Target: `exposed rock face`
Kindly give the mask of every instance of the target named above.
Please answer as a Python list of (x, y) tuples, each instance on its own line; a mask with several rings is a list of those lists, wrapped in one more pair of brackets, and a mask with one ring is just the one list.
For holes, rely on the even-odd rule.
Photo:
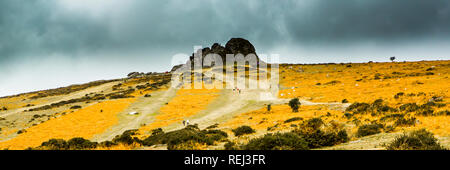
[(232, 54), (242, 54), (245, 56), (249, 54), (256, 54), (254, 46), (247, 40), (242, 38), (233, 38), (227, 42), (225, 46), (227, 53)]
[[(214, 43), (211, 47), (207, 47), (197, 51), (198, 55), (201, 50), (201, 61), (204, 61), (205, 56), (209, 54), (217, 54), (221, 56), (222, 58), (223, 64), (225, 64), (226, 56), (226, 54), (233, 54), (235, 55), (240, 54), (244, 54), (242, 55), (246, 56), (249, 54), (254, 54), (256, 57), (256, 62), (260, 61), (259, 60), (254, 47), (248, 40), (241, 38), (232, 38), (226, 43), (225, 47), (217, 43)], [(190, 65), (190, 62), (193, 62), (194, 60), (200, 60), (200, 59), (195, 59), (196, 54), (192, 54), (189, 59), (187, 64)], [(172, 71), (180, 67), (176, 66), (177, 68), (173, 68)]]

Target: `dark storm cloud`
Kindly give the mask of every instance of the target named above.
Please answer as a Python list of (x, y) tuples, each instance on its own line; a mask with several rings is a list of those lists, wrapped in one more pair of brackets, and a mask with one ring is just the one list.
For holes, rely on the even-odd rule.
[(297, 43), (305, 45), (319, 43), (336, 44), (349, 42), (368, 41), (377, 41), (381, 42), (433, 36), (441, 38), (448, 38), (450, 27), (449, 1), (396, 0), (359, 0), (331, 1), (319, 0), (287, 1), (141, 1), (122, 1), (129, 4), (122, 10), (120, 6), (108, 10), (98, 17), (93, 17), (90, 13), (83, 11), (67, 11), (56, 1), (31, 1), (9, 0), (0, 2), (0, 60), (4, 62), (17, 56), (38, 55), (46, 55), (54, 53), (59, 53), (75, 56), (80, 53), (87, 54), (96, 52), (109, 51), (126, 52), (145, 49), (176, 50), (184, 46), (189, 48), (193, 45), (200, 44), (206, 45), (218, 41), (223, 43), (231, 37), (238, 36), (250, 39), (257, 47), (264, 48), (276, 45), (283, 45), (288, 39), (292, 43)]
[(85, 17), (77, 15), (71, 15), (57, 9), (55, 4), (50, 1), (0, 1), (0, 54), (3, 59), (11, 59), (15, 57), (34, 55), (42, 55), (56, 53), (65, 53), (72, 54), (86, 50), (93, 50), (99, 47), (110, 38), (105, 33), (105, 27)]

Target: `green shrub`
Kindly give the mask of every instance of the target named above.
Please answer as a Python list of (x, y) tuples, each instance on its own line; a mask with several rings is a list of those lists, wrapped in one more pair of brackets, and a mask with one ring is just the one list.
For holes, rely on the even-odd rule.
[(442, 111), (439, 112), (435, 114), (437, 115), (443, 115), (450, 116), (450, 111), (446, 110)]
[(190, 125), (182, 129), (165, 133), (158, 130), (158, 133), (153, 134), (140, 142), (145, 146), (151, 146), (157, 144), (167, 144), (169, 150), (178, 149), (188, 149), (194, 146), (192, 144), (198, 143), (210, 145), (214, 144), (215, 141), (219, 141), (223, 140), (227, 138), (227, 133), (219, 130), (199, 130), (198, 125)]
[(153, 136), (157, 135), (164, 134), (164, 130), (163, 132), (162, 128), (156, 128), (158, 129), (153, 129), (151, 135)]
[(340, 130), (337, 134), (337, 140), (338, 142), (345, 143), (349, 141), (350, 139), (348, 136), (347, 132), (344, 130)]
[(117, 145), (117, 144), (111, 141), (104, 141), (100, 143), (99, 142), (99, 146), (104, 147), (111, 147), (115, 145)]
[(207, 127), (206, 129), (213, 129), (217, 128), (219, 124), (215, 123), (217, 124), (212, 125)]
[(18, 131), (17, 130), (17, 134), (21, 134), (27, 131), (23, 129)]
[[(98, 145), (98, 143), (96, 142), (92, 142), (86, 139), (80, 137), (76, 137), (66, 141), (62, 139), (51, 139), (45, 142), (44, 142), (38, 147), (36, 149), (59, 150), (84, 150), (96, 148)], [(31, 149), (35, 149), (36, 148), (29, 148)]]
[(302, 138), (296, 134), (294, 133), (288, 132), (290, 133), (285, 133), (267, 134), (263, 137), (257, 138), (251, 140), (245, 145), (243, 147), (244, 150), (298, 150), (309, 150), (308, 145), (306, 141)]
[(398, 110), (387, 105), (385, 105), (382, 99), (378, 99), (373, 102), (374, 103), (368, 104), (370, 103), (359, 103), (357, 102), (350, 105), (346, 110), (348, 112), (352, 112), (355, 114), (363, 114), (370, 113), (375, 114), (389, 112), (395, 112)]
[(408, 133), (410, 134), (404, 134), (400, 136), (399, 136), (393, 141), (387, 145), (387, 149), (390, 150), (445, 150), (438, 142), (438, 141), (431, 132), (426, 131), (425, 129), (420, 129), (422, 130), (418, 130)]
[(249, 126), (241, 126), (237, 128), (232, 130), (232, 131), (235, 135), (236, 136), (240, 136), (248, 134), (251, 134), (257, 132), (254, 129)]
[(307, 119), (306, 124), (302, 125), (305, 127), (310, 128), (314, 130), (319, 129), (323, 124), (324, 126), (324, 123), (322, 119), (320, 118), (312, 118), (308, 120)]
[(348, 103), (349, 101), (346, 99), (344, 99), (340, 102), (344, 103)]
[(236, 143), (229, 141), (224, 145), (224, 149), (227, 150), (237, 150), (238, 149), (236, 145)]
[(432, 107), (433, 106), (442, 106), (439, 104), (437, 104), (433, 102), (428, 102), (428, 103), (421, 105), (420, 106), (415, 103), (409, 103), (401, 105), (399, 108), (400, 111), (411, 112), (416, 112), (416, 114), (425, 116), (429, 116), (433, 115), (434, 111)]
[(130, 145), (134, 143), (141, 143), (141, 142), (137, 137), (133, 137), (131, 136), (136, 135), (137, 130), (135, 129), (131, 130), (128, 130), (122, 133), (122, 135), (118, 135), (113, 138), (112, 142), (115, 143), (121, 143), (125, 144)]
[(70, 107), (70, 109), (81, 109), (82, 107), (78, 105), (77, 105)]
[(46, 148), (44, 149), (53, 150), (63, 150), (68, 149), (68, 146), (66, 141), (62, 139), (51, 139), (47, 141), (42, 143), (40, 146)]
[(405, 104), (404, 104), (399, 107), (400, 111), (413, 112), (417, 111), (419, 108), (419, 106), (415, 103), (407, 103)]
[(396, 120), (397, 119), (402, 118), (406, 115), (402, 114), (390, 114), (386, 115), (381, 118), (380, 117), (380, 121)]
[(331, 81), (323, 84), (326, 85), (334, 85), (342, 82), (340, 81), (335, 80)]
[(284, 121), (284, 123), (288, 123), (296, 121), (303, 120), (303, 118), (299, 117), (294, 117), (289, 119), (288, 119)]
[(356, 113), (364, 113), (369, 111), (370, 105), (371, 104), (364, 103), (354, 102), (356, 103), (352, 103), (349, 107), (347, 107), (346, 111)]
[(300, 108), (301, 103), (300, 103), (298, 98), (293, 98), (295, 99), (291, 99), (289, 102), (289, 105), (291, 108), (293, 112), (298, 112), (299, 106)]
[(362, 137), (371, 135), (381, 133), (381, 128), (382, 130), (383, 126), (382, 124), (365, 124), (367, 125), (363, 125), (358, 128), (357, 135), (358, 137)]
[(67, 141), (67, 145), (69, 149), (74, 150), (80, 150), (96, 148), (97, 146), (97, 142), (92, 142), (83, 138), (79, 137), (75, 137), (77, 138), (73, 138)]
[(401, 117), (397, 119), (395, 123), (396, 126), (414, 126), (416, 122), (416, 118), (415, 117), (407, 118)]
[(349, 119), (354, 115), (350, 113), (345, 112), (347, 113), (344, 113), (344, 118), (345, 116), (348, 120)]
[(404, 96), (405, 93), (404, 92), (400, 92), (398, 93), (393, 97), (396, 99), (397, 99), (401, 96)]

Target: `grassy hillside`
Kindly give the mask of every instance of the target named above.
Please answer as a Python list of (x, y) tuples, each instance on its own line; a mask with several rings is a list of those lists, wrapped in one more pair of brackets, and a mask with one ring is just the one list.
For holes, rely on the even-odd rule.
[[(434, 149), (450, 148), (450, 93), (450, 61), (422, 61), (418, 62), (319, 64), (281, 64), (279, 71), (279, 89), (241, 89), (240, 93), (231, 89), (179, 89), (171, 87), (171, 74), (152, 74), (107, 81), (102, 81), (56, 89), (29, 93), (0, 98), (0, 149), (7, 149), (119, 149), (387, 149), (396, 149), (390, 143), (396, 141), (404, 132), (406, 136), (431, 141), (436, 138)], [(258, 81), (258, 75), (271, 70), (263, 70), (258, 73), (247, 66), (244, 77), (238, 77), (236, 81)], [(404, 144), (397, 141), (395, 147), (403, 149), (424, 149), (408, 143)], [(293, 111), (288, 102), (297, 97), (299, 106), (298, 112)], [(213, 72), (223, 74), (221, 69), (208, 68), (203, 70), (204, 75)], [(189, 120), (192, 126), (183, 126), (182, 120)], [(216, 84), (227, 85), (228, 81), (224, 82), (213, 80)], [(418, 131), (426, 128), (426, 132)]]

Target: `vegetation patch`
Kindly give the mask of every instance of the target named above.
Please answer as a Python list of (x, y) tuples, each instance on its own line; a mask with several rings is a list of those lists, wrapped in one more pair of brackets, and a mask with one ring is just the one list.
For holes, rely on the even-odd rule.
[(30, 149), (36, 149), (55, 150), (84, 150), (96, 148), (98, 144), (97, 142), (92, 142), (86, 139), (80, 137), (76, 137), (66, 141), (62, 139), (51, 139), (45, 142), (44, 142), (39, 146), (35, 148), (27, 148)]
[(295, 98), (289, 101), (289, 105), (291, 108), (293, 112), (298, 112), (299, 106), (300, 108), (301, 103), (300, 103), (298, 98)]
[(289, 119), (288, 119), (284, 121), (284, 123), (288, 123), (302, 120), (304, 119), (300, 117), (294, 117)]
[(249, 126), (241, 126), (237, 128), (232, 130), (232, 131), (235, 135), (236, 136), (240, 136), (248, 134), (251, 134), (257, 132), (254, 129)]
[(386, 148), (389, 150), (445, 150), (445, 148), (441, 146), (438, 142), (438, 141), (431, 132), (426, 131), (425, 129), (420, 129), (422, 130), (418, 130), (408, 133), (407, 135), (406, 133), (402, 135), (397, 137), (395, 140), (388, 144)]
[(370, 113), (375, 115), (381, 113), (391, 112), (395, 112), (398, 110), (396, 109), (391, 107), (383, 103), (385, 102), (381, 99), (377, 99), (372, 103), (361, 103), (357, 102), (350, 105), (346, 110), (348, 112), (352, 112), (355, 114), (363, 114)]

